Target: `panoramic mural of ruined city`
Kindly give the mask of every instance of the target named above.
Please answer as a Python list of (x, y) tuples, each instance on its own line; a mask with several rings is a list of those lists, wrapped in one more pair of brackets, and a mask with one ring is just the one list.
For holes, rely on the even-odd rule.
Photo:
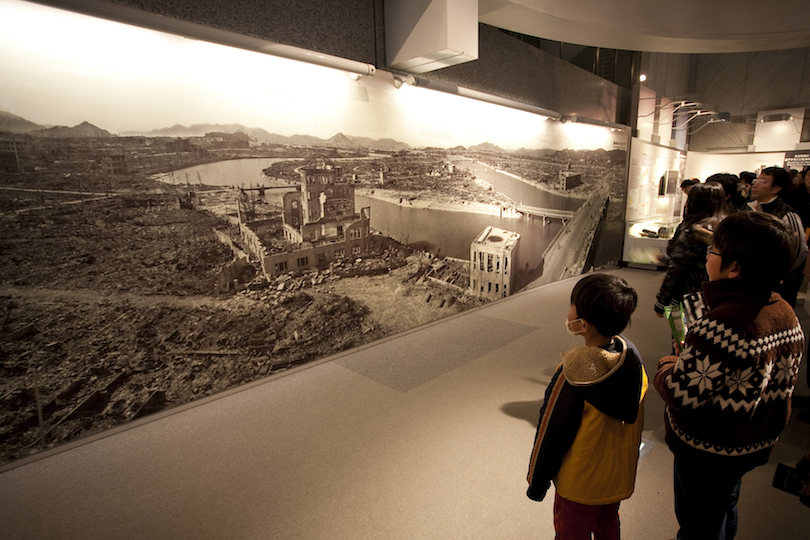
[(538, 115), (407, 85), (395, 86), (389, 72), (357, 80), (346, 73), (90, 18), (15, 0), (1, 0), (0, 11), (0, 303), (3, 324), (0, 345), (0, 464), (309, 363), (551, 281), (618, 264), (623, 234), (627, 131), (550, 120)]

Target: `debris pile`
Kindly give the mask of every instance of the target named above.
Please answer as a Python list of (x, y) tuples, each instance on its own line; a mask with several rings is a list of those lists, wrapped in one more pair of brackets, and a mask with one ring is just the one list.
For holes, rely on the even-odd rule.
[(209, 212), (178, 204), (178, 198), (153, 192), (71, 200), (46, 194), (24, 202), (7, 191), (0, 196), (0, 295), (0, 464), (85, 436), (352, 348), (471, 307), (477, 300), (432, 282), (426, 274), (438, 270), (434, 256), (415, 254), (390, 239), (374, 234), (372, 255), (335, 264), (331, 268), (267, 280), (260, 272), (243, 272), (254, 279), (229, 294), (217, 293), (217, 274), (233, 261), (233, 254), (222, 238), (239, 239), (237, 228), (228, 221)]
[(115, 198), (29, 211), (0, 219), (0, 249), (5, 264), (0, 265), (0, 283), (22, 286), (46, 286), (50, 288), (86, 289), (116, 292), (135, 291), (148, 294), (187, 295), (210, 294), (213, 289), (214, 268), (231, 260), (231, 252), (214, 234), (215, 228), (227, 231), (231, 226), (219, 218), (207, 212), (175, 208), (154, 209), (151, 199), (127, 200)]
[(427, 276), (438, 281), (438, 282), (453, 286), (462, 290), (466, 290), (469, 286), (469, 275), (470, 273), (469, 262), (457, 259), (445, 258), (433, 263)]
[(37, 450), (103, 430), (147, 414), (207, 396), (294, 366), (368, 342), (381, 336), (363, 329), (367, 309), (346, 297), (326, 294), (311, 295), (292, 291), (271, 304), (235, 298), (218, 302), (178, 298), (142, 297), (136, 301), (102, 296), (43, 295), (3, 300), (4, 339), (0, 343), (0, 449), (0, 464)]

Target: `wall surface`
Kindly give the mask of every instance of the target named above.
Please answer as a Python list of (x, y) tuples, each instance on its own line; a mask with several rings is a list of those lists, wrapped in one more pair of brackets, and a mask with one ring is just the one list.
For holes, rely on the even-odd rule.
[(643, 54), (642, 72), (649, 76), (645, 84), (663, 96), (674, 97), (690, 96), (702, 102), (717, 107), (717, 111), (730, 112), (732, 116), (755, 115), (758, 111), (797, 107), (810, 107), (810, 48), (743, 53), (686, 55), (674, 54)]
[(724, 151), (739, 151), (748, 147), (753, 144), (756, 128), (756, 124), (752, 122), (735, 122), (733, 123), (718, 123), (706, 125), (702, 127), (690, 137), (689, 144), (690, 150), (701, 152)]
[(237, 33), (377, 65), (384, 67), (383, 0), (342, 0), (338, 2), (318, 0), (116, 0), (110, 3), (117, 4)]
[(718, 104), (721, 110), (730, 112), (732, 116), (754, 114), (760, 111), (810, 105), (810, 48), (720, 55), (698, 55), (696, 89), (709, 102)]
[(544, 107), (568, 115), (575, 115), (612, 122), (626, 122), (628, 118), (621, 118), (621, 112), (630, 99), (630, 92), (602, 78), (511, 37), (496, 29), (485, 25), (479, 25), (479, 60), (443, 69), (427, 75), (428, 77)]
[[(687, 98), (699, 101), (719, 112), (729, 112), (736, 122), (698, 126), (690, 140), (690, 149), (702, 151), (741, 149), (753, 144), (754, 124), (758, 112), (794, 108), (810, 108), (810, 47), (786, 50), (725, 54), (682, 55), (678, 54), (643, 54), (641, 71), (649, 77), (644, 84), (666, 98)], [(810, 122), (805, 119), (800, 141), (810, 141)]]
[[(232, 0), (116, 0), (114, 3), (217, 28), (345, 58), (373, 64), (381, 69), (387, 69), (385, 61), (384, 4), (383, 0), (349, 0), (338, 2), (323, 0)], [(584, 70), (507, 35), (495, 28), (481, 24), (479, 28), (479, 60), (426, 73), (424, 78), (458, 85), (559, 112), (611, 122), (628, 123), (630, 92)]]
[(693, 74), (696, 55), (686, 54), (643, 53), (639, 72), (647, 76), (644, 86), (654, 90), (658, 95), (670, 97), (679, 97), (686, 96), (695, 92)]

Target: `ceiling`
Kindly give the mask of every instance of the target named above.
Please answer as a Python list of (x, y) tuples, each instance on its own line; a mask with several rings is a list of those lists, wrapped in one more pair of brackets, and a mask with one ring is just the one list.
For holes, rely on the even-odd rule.
[(635, 51), (681, 53), (729, 53), (810, 47), (810, 0), (679, 0), (675, 2), (652, 0), (478, 0), (479, 22), (518, 33), (566, 43)]

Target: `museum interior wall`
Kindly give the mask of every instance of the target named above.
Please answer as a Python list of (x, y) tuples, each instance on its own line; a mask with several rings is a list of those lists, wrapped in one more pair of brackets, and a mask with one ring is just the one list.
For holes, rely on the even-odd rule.
[[(690, 136), (689, 149), (696, 151), (741, 151), (752, 145), (756, 131), (757, 114), (761, 112), (797, 108), (810, 108), (810, 47), (785, 50), (719, 54), (670, 54), (646, 53), (642, 55), (641, 71), (647, 75), (645, 85), (661, 96), (695, 99), (718, 111), (730, 113), (731, 121), (709, 125)], [(801, 142), (810, 141), (810, 123), (805, 120), (802, 128)]]
[[(536, 214), (548, 205), (527, 203), (522, 192), (510, 196), (516, 204), (494, 205), (499, 221), (521, 213), (533, 217), (523, 237), (540, 236), (549, 247), (529, 252), (527, 240), (520, 252), (525, 267), (523, 281), (538, 285), (565, 277), (590, 269), (617, 265), (625, 234), (623, 262), (658, 266), (660, 248), (679, 219), (682, 203), (677, 185), (687, 173), (686, 139), (675, 136), (670, 124), (647, 111), (644, 122), (631, 121), (632, 92), (488, 25), (478, 24), (478, 60), (427, 72), (425, 79), (478, 91), (571, 116), (611, 123), (599, 126), (570, 122), (546, 122), (544, 117), (503, 108), (443, 117), (458, 102), (476, 101), (453, 97), (430, 114), (426, 102), (406, 101), (423, 90), (395, 84), (386, 60), (383, 0), (332, 3), (320, 0), (259, 2), (251, 0), (221, 1), (100, 1), (96, 4), (122, 6), (216, 29), (370, 64), (379, 68), (378, 76), (359, 80), (342, 73), (334, 80), (320, 74), (296, 91), (303, 82), (278, 70), (265, 80), (240, 79), (244, 73), (222, 69), (216, 76), (234, 86), (224, 103), (237, 101), (246, 88), (269, 87), (269, 79), (278, 78), (281, 86), (263, 98), (244, 122), (257, 123), (272, 116), (271, 126), (289, 113), (298, 125), (293, 133), (316, 135), (314, 146), (338, 148), (347, 144), (324, 138), (358, 134), (352, 130), (367, 131), (380, 141), (430, 135), (407, 148), (440, 148), (483, 153), (451, 165), (431, 163), (425, 178), (481, 178), (490, 183), (544, 176), (543, 181), (572, 199), (554, 215)], [(662, 104), (686, 95), (730, 114), (733, 121), (696, 126), (688, 150), (716, 151), (750, 149), (757, 140), (757, 115), (766, 110), (789, 107), (801, 117), (810, 101), (810, 85), (805, 83), (810, 48), (775, 52), (725, 55), (644, 54), (640, 68), (649, 75), (647, 85), (636, 88), (649, 111), (653, 98)], [(392, 187), (398, 174), (352, 153), (354, 180), (368, 181), (366, 196)], [(287, 271), (287, 263), (307, 267), (320, 253), (284, 253), (290, 260), (270, 260), (272, 279)], [(549, 159), (542, 167), (528, 160), (509, 162), (502, 149), (535, 151)], [(414, 225), (392, 234), (390, 222), (376, 226), (385, 236), (410, 242), (418, 235)], [(467, 259), (470, 239), (462, 239), (461, 253), (454, 253), (439, 241), (444, 257)], [(390, 196), (398, 213), (402, 206), (420, 206), (416, 196)], [(192, 155), (180, 147), (192, 144), (174, 137), (166, 155)], [(188, 106), (193, 93), (218, 82), (191, 83), (181, 101)], [(274, 158), (289, 157), (299, 147), (286, 139), (287, 150), (268, 150)], [(196, 75), (176, 65), (171, 78), (196, 80)], [(402, 176), (424, 158), (420, 156), (399, 163)], [(195, 177), (203, 185), (199, 169), (183, 168), (186, 185)], [(784, 73), (796, 73), (786, 85), (768, 84)], [(266, 176), (289, 183), (282, 167), (271, 171)], [(507, 294), (507, 286), (494, 284), (492, 300)], [(206, 69), (216, 71), (214, 57), (221, 53), (213, 46)], [(31, 167), (31, 172), (67, 166), (60, 159), (43, 168)], [(300, 353), (299, 333), (292, 333), (290, 349)], [(330, 354), (331, 349), (299, 356), (305, 360)], [(168, 86), (155, 93), (161, 101), (170, 101)], [(241, 71), (273, 71), (254, 63)], [(203, 112), (214, 103), (202, 99), (195, 108)], [(434, 231), (461, 229), (447, 221)], [(617, 124), (633, 125), (636, 138)], [(485, 227), (470, 223), (474, 237)], [(148, 95), (144, 80), (137, 101)], [(334, 156), (350, 155), (351, 151), (333, 149)], [(116, 78), (113, 71), (101, 69), (104, 78)], [(79, 179), (66, 168), (62, 178)], [(92, 102), (92, 108), (101, 108), (101, 95)], [(129, 63), (149, 54), (139, 50)], [(290, 105), (299, 101), (307, 101), (299, 111)], [(94, 84), (83, 80), (77, 87), (93, 88)], [(54, 146), (33, 143), (54, 152)], [(462, 142), (474, 132), (478, 139)], [(276, 291), (287, 286), (273, 282)], [(125, 76), (137, 78), (133, 68)], [(510, 280), (508, 291), (518, 290)], [(484, 155), (493, 148), (497, 156)]]
[[(708, 126), (696, 134), (689, 147), (699, 151), (722, 150), (751, 144), (754, 130), (750, 120), (760, 111), (810, 106), (810, 47), (777, 51), (713, 54), (642, 53), (639, 71), (647, 76), (645, 85), (661, 96), (696, 99), (732, 116), (732, 122)], [(284, 1), (236, 0), (232, 2), (217, 0), (175, 0), (167, 2), (158, 0), (116, 0), (112, 3), (271, 41), (372, 64), (387, 70), (385, 52), (384, 0), (350, 0), (338, 3), (322, 0)], [(431, 80), (457, 85), (571, 115), (611, 122), (630, 124), (631, 92), (487, 25), (479, 24), (479, 60), (435, 70), (425, 76)], [(809, 124), (803, 128), (802, 141), (810, 140)]]
[[(121, 5), (116, 13), (83, 13), (78, 5), (110, 8), (111, 2), (52, 2), (80, 13), (9, 0), (0, 5), (0, 49), (18, 53), (0, 57), (0, 140), (2, 207), (20, 218), (5, 220), (3, 238), (14, 238), (0, 283), (14, 289), (0, 306), (10, 313), (5, 325), (17, 338), (2, 350), (15, 366), (0, 390), (7, 404), (0, 432), (0, 462), (192, 400), (392, 335), (531, 287), (619, 264), (622, 240), (628, 127), (549, 119), (545, 114), (397, 82), (380, 58), (376, 3), (359, 5), (347, 30), (331, 7), (289, 10), (309, 24), (290, 22), (299, 40), (288, 39), (283, 30), (250, 48), (236, 32), (246, 11), (261, 13), (245, 27), (278, 29), (284, 6), (266, 12), (245, 1), (232, 8), (157, 13), (187, 17), (182, 24)], [(496, 29), (475, 24), (482, 37), (478, 61), (441, 70), (443, 82), (516, 99), (583, 117), (613, 119), (626, 91)], [(335, 69), (256, 50), (284, 39), (309, 61), (311, 49), (341, 59), (351, 55), (351, 69)], [(113, 299), (90, 311), (52, 292), (77, 288), (111, 292)], [(349, 76), (366, 61), (382, 65), (373, 77)], [(233, 260), (248, 253), (256, 268)], [(473, 253), (478, 253), (476, 272), (469, 271)], [(75, 319), (93, 332), (76, 332)], [(145, 302), (131, 307), (129, 294)], [(327, 46), (312, 47), (321, 34)], [(354, 32), (365, 36), (352, 46)]]
[[(391, 69), (386, 67), (383, 0), (351, 0), (336, 3), (327, 0), (277, 1), (236, 0), (232, 2), (217, 0), (178, 0), (167, 2), (159, 0), (116, 0), (117, 4), (306, 49), (373, 64), (380, 69)], [(437, 70), (425, 75), (428, 79), (461, 86), (559, 112), (564, 115), (574, 115), (611, 122), (629, 123), (627, 117), (630, 92), (595, 75), (507, 35), (493, 27), (479, 23), (479, 60)]]
[(695, 95), (702, 101), (714, 105), (721, 111), (726, 111), (735, 116), (755, 114), (759, 111), (800, 106), (805, 107), (810, 106), (810, 47), (786, 50), (719, 54), (672, 54), (646, 53), (642, 55), (641, 71), (647, 75), (646, 85), (662, 95), (671, 96)]

